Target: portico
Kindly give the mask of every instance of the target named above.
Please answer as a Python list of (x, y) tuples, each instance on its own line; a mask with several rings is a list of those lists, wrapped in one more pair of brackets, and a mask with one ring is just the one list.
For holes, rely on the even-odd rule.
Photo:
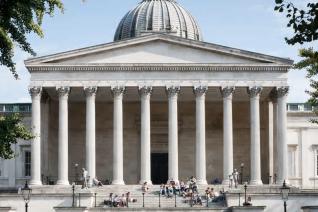
[[(267, 111), (269, 101), (276, 94), (278, 115), (277, 119), (277, 145), (286, 145), (286, 96), (288, 92), (286, 74), (291, 62), (285, 59), (243, 51), (233, 53), (231, 48), (205, 44), (195, 40), (190, 43), (184, 39), (166, 35), (155, 34), (126, 41), (124, 49), (119, 42), (61, 54), (28, 60), (26, 64), (32, 76), (30, 90), (33, 105), (32, 122), (35, 130), (41, 129), (39, 100), (42, 92), (49, 97), (50, 116), (49, 123), (51, 134), (46, 142), (51, 143), (52, 153), (46, 160), (50, 161), (49, 157), (57, 159), (58, 164), (50, 163), (51, 170), (48, 176), (54, 175), (54, 170), (58, 172), (56, 181), (58, 185), (69, 185), (73, 175), (72, 164), (78, 163), (87, 169), (91, 178), (111, 178), (113, 184), (120, 185), (146, 182), (151, 183), (151, 154), (156, 152), (168, 153), (168, 178), (178, 181), (194, 174), (200, 184), (205, 184), (215, 178), (221, 178), (224, 184), (228, 184), (229, 176), (241, 161), (249, 165), (249, 177), (245, 179), (253, 185), (262, 185), (268, 171), (265, 152), (268, 147), (267, 135), (269, 119)], [(139, 54), (137, 50), (141, 46), (152, 46), (157, 55), (149, 64), (142, 63), (142, 58), (133, 56), (131, 63), (117, 64), (112, 52), (121, 50), (121, 55), (132, 54)], [(282, 148), (280, 153), (281, 161), (278, 176), (280, 180), (287, 179), (287, 149)], [(41, 185), (41, 165), (32, 162), (32, 185)], [(35, 141), (32, 145), (33, 158), (41, 158), (40, 144)], [(204, 58), (193, 59), (190, 54), (195, 51), (196, 56), (204, 50)], [(172, 53), (175, 49), (186, 54), (180, 55)], [(172, 49), (167, 51), (161, 51), (165, 45)], [(82, 134), (85, 138), (85, 145), (81, 145)], [(58, 148), (58, 155), (54, 154), (54, 148)], [(243, 131), (250, 134), (242, 136)], [(167, 57), (172, 57), (167, 64)], [(219, 149), (224, 153), (219, 155)], [(98, 152), (102, 149), (107, 152)]]

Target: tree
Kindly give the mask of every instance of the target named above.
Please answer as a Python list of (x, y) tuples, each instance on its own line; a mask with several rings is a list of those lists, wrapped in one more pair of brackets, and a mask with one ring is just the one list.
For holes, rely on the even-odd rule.
[(15, 156), (13, 150), (11, 149), (11, 145), (17, 143), (18, 139), (30, 140), (34, 137), (29, 131), (22, 123), (22, 116), (18, 114), (11, 114), (13, 115), (1, 116), (0, 117), (0, 158), (6, 159), (10, 159), (14, 157)]
[(24, 51), (34, 56), (36, 55), (30, 44), (27, 40), (27, 34), (34, 33), (40, 37), (43, 37), (43, 32), (41, 28), (43, 18), (45, 14), (53, 16), (56, 8), (60, 9), (63, 13), (63, 5), (61, 1), (62, 0), (0, 0), (0, 65), (3, 65), (9, 68), (15, 78), (19, 78), (15, 68), (15, 63), (13, 62), (14, 50), (14, 44), (15, 44)]
[[(285, 38), (287, 44), (291, 45), (308, 43), (313, 42), (318, 40), (318, 2), (313, 2), (307, 4), (305, 9), (301, 9), (297, 8), (294, 4), (285, 0), (275, 0), (276, 4), (275, 10), (282, 13), (285, 12), (287, 17), (288, 21), (287, 27), (292, 28), (295, 34), (290, 38)], [(307, 77), (310, 81), (311, 91), (306, 91), (310, 96), (309, 102), (313, 105), (318, 105), (318, 83), (317, 79), (318, 73), (318, 54), (317, 49), (312, 48), (303, 48), (299, 50), (299, 54), (302, 60), (295, 64), (293, 68), (300, 69), (305, 69), (307, 72)], [(311, 122), (318, 123), (317, 118)], [(316, 115), (318, 115), (318, 110), (315, 110)]]

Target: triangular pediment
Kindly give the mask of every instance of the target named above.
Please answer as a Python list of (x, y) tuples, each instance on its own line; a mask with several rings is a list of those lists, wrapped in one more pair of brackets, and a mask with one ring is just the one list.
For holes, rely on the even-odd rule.
[(144, 63), (149, 64), (153, 63), (158, 64), (162, 63), (165, 64), (243, 64), (286, 65), (291, 65), (293, 61), (286, 59), (237, 49), (199, 41), (195, 41), (162, 34), (155, 34), (147, 36), (90, 47), (70, 51), (26, 60), (26, 66), (39, 65), (77, 65), (84, 64), (88, 65), (101, 64), (140, 64)]

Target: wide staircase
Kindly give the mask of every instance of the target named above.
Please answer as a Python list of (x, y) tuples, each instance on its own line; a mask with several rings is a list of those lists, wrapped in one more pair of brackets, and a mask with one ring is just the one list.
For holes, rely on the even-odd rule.
[[(124, 186), (105, 186), (97, 188), (92, 188), (88, 190), (94, 194), (93, 204), (95, 207), (95, 198), (96, 200), (96, 207), (109, 207), (104, 204), (104, 200), (109, 200), (109, 194), (112, 193), (119, 196), (128, 192), (130, 192), (132, 198), (138, 200), (135, 202), (130, 202), (128, 205), (129, 208), (176, 208), (205, 208), (222, 209), (226, 208), (226, 201), (210, 202), (207, 204), (205, 195), (205, 191), (206, 187), (199, 188), (198, 191), (202, 199), (202, 205), (197, 204), (189, 199), (191, 198), (185, 198), (177, 194), (169, 198), (162, 195), (159, 196), (160, 185), (155, 185), (151, 186), (148, 192), (143, 195), (140, 185), (128, 185)], [(215, 191), (222, 191), (224, 187), (218, 186), (213, 186)], [(96, 193), (96, 198), (94, 197)]]

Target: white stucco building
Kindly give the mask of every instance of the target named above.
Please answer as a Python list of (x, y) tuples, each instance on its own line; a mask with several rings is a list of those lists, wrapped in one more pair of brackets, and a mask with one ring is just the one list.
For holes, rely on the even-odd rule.
[[(293, 64), (292, 60), (204, 42), (198, 24), (193, 17), (174, 0), (142, 0), (139, 5), (127, 13), (119, 24), (113, 42), (25, 60), (25, 64), (31, 75), (29, 91), (32, 99), (32, 106), (26, 105), (31, 110), (26, 119), (36, 137), (31, 142), (25, 141), (14, 146), (18, 157), (14, 160), (1, 162), (1, 187), (18, 186), (27, 178), (32, 186), (42, 192), (46, 189), (66, 188), (78, 178), (78, 170), (85, 166), (91, 179), (97, 177), (103, 181), (108, 180), (113, 186), (134, 185), (145, 182), (155, 185), (166, 182), (170, 179), (176, 181), (185, 180), (190, 176), (195, 176), (199, 185), (203, 187), (220, 178), (225, 188), (229, 183), (229, 176), (244, 163), (243, 181), (255, 188), (263, 189), (265, 184), (282, 184), (284, 180), (292, 185), (302, 188), (314, 188), (318, 174), (318, 143), (315, 138), (318, 133), (318, 127), (310, 123), (309, 119), (313, 116), (312, 108), (301, 104), (286, 104), (289, 88), (287, 82), (288, 72)], [(2, 105), (2, 112), (6, 113), (8, 105)], [(236, 199), (229, 196), (229, 205)]]

